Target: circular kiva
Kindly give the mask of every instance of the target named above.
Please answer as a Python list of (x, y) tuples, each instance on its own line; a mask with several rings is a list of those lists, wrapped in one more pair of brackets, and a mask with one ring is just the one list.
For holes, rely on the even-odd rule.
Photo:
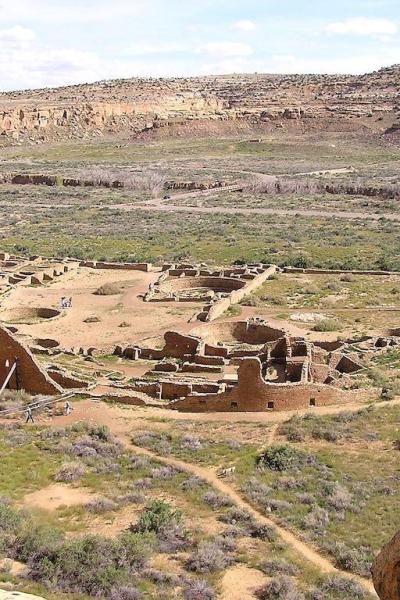
[(183, 291), (204, 289), (202, 290), (211, 290), (215, 292), (229, 293), (233, 291), (241, 289), (246, 285), (245, 281), (232, 278), (212, 277), (208, 277), (187, 277), (168, 279), (162, 282), (159, 288), (161, 293), (171, 293)]
[(238, 322), (227, 322), (215, 323), (192, 330), (191, 334), (200, 337), (209, 344), (215, 344), (222, 343), (231, 344), (240, 343), (252, 345), (262, 345), (268, 342), (275, 341), (284, 337), (285, 331), (270, 327), (263, 323), (250, 323), (246, 321), (240, 321)]
[(33, 321), (52, 319), (59, 316), (61, 314), (59, 310), (51, 308), (33, 307), (18, 307), (13, 309), (7, 310), (0, 313), (0, 320), (10, 323)]

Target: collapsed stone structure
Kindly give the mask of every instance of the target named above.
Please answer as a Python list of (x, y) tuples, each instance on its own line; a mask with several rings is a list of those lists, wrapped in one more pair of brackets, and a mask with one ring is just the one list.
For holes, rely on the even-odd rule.
[[(247, 321), (219, 323), (194, 331), (202, 336), (167, 332), (164, 337), (164, 347), (159, 349), (143, 348), (132, 346), (126, 348), (116, 347), (114, 354), (134, 360), (141, 359), (156, 361), (154, 371), (160, 373), (186, 374), (191, 373), (222, 373), (228, 365), (238, 367), (237, 375), (214, 381), (198, 383), (160, 378), (157, 382), (146, 380), (137, 381), (129, 388), (145, 393), (154, 398), (174, 401), (166, 407), (174, 409), (195, 412), (210, 411), (240, 411), (289, 410), (353, 401), (366, 395), (366, 391), (346, 389), (351, 382), (351, 374), (362, 370), (363, 366), (349, 346), (341, 343), (311, 343), (302, 338), (292, 337), (283, 330), (270, 327), (260, 319), (251, 319)], [(224, 345), (215, 340), (221, 335), (228, 340)]]
[(6, 389), (17, 390), (24, 390), (28, 393), (49, 395), (60, 394), (62, 389), (39, 365), (35, 360), (31, 352), (8, 330), (4, 327), (0, 325), (0, 389), (7, 380)]
[(2, 251), (0, 254), (0, 289), (4, 290), (12, 286), (20, 285), (43, 285), (69, 272), (77, 269), (79, 265), (78, 261), (72, 259), (66, 259), (62, 261), (35, 256), (25, 257), (11, 255)]
[(30, 394), (35, 395), (39, 394), (52, 396), (61, 394), (67, 389), (84, 389), (88, 387), (88, 382), (73, 377), (63, 370), (58, 368), (50, 368), (46, 371), (37, 361), (28, 347), (11, 332), (9, 328), (0, 325), (0, 390), (8, 389), (11, 390), (23, 390)]
[[(146, 287), (151, 280), (147, 293), (137, 296), (147, 302), (186, 302), (195, 304), (195, 313), (189, 321), (198, 323), (184, 329), (190, 333), (169, 330), (165, 333), (163, 347), (147, 347), (140, 343), (99, 349), (94, 346), (62, 348), (59, 342), (38, 330), (27, 341), (27, 346), (16, 328), (9, 325), (24, 319), (34, 322), (58, 318), (63, 313), (55, 308), (12, 306), (0, 313), (0, 317), (8, 322), (8, 328), (2, 328), (4, 339), (8, 340), (9, 351), (0, 355), (4, 370), (0, 372), (0, 386), (8, 378), (10, 369), (16, 363), (25, 372), (19, 378), (14, 372), (7, 382), (9, 388), (21, 387), (32, 393), (54, 393), (66, 389), (88, 389), (89, 383), (54, 364), (43, 371), (35, 361), (33, 354), (51, 357), (61, 354), (81, 356), (83, 360), (96, 362), (98, 355), (113, 352), (117, 357), (148, 362), (151, 369), (148, 373), (140, 366), (140, 377), (127, 384), (110, 381), (107, 392), (128, 403), (155, 404), (170, 409), (186, 411), (282, 411), (361, 400), (370, 396), (372, 390), (356, 388), (355, 379), (364, 366), (365, 360), (400, 344), (400, 329), (394, 329), (381, 336), (345, 341), (309, 341), (302, 337), (297, 337), (256, 317), (245, 320), (216, 320), (233, 305), (255, 290), (279, 270), (276, 266), (259, 263), (214, 270), (203, 264), (165, 264), (157, 274), (146, 276)], [(0, 258), (3, 277), (8, 277), (7, 289), (22, 285), (43, 285), (51, 283), (53, 278), (78, 267), (99, 270), (137, 270), (146, 273), (158, 271), (149, 263), (113, 263), (105, 261), (54, 261), (40, 257), (23, 258), (1, 253)], [(30, 369), (35, 373), (34, 384), (26, 379)], [(96, 375), (88, 379), (95, 385)], [(10, 277), (14, 277), (17, 283), (10, 283)]]

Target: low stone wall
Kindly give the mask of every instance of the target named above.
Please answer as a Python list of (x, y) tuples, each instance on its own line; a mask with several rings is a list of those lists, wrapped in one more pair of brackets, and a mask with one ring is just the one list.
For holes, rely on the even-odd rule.
[(111, 262), (91, 261), (84, 261), (80, 262), (80, 267), (86, 267), (94, 269), (105, 270), (133, 270), (138, 271), (147, 272), (151, 271), (152, 265), (149, 263), (115, 263)]
[(278, 271), (278, 266), (272, 265), (254, 278), (246, 283), (240, 290), (236, 290), (231, 293), (229, 297), (218, 301), (209, 307), (206, 319), (208, 321), (212, 321), (223, 315), (228, 310), (231, 305), (237, 304), (244, 298), (252, 293), (262, 285), (267, 280)]
[(51, 378), (55, 382), (65, 389), (87, 389), (89, 386), (89, 382), (75, 378), (61, 371), (55, 370), (47, 370), (48, 374)]
[(392, 274), (400, 274), (400, 272), (394, 271), (385, 271), (363, 270), (351, 270), (329, 269), (305, 268), (287, 267), (283, 268), (284, 273), (292, 273), (315, 274), (323, 274), (332, 275), (336, 274), (340, 275), (344, 275), (348, 274), (353, 275), (357, 275), (388, 276)]

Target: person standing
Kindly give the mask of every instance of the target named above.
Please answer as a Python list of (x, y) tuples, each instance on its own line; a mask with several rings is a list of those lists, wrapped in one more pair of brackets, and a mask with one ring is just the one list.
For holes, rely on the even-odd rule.
[(28, 423), (29, 422), (34, 423), (33, 412), (31, 406), (28, 405), (27, 409), (26, 410), (26, 421), (24, 422)]

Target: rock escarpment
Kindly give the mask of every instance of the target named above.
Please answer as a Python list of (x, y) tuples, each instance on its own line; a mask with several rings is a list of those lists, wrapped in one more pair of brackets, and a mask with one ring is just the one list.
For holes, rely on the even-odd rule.
[(377, 592), (381, 600), (400, 600), (400, 530), (396, 535), (384, 548), (377, 558), (372, 569), (374, 584)]
[(396, 132), (399, 95), (400, 67), (395, 66), (375, 73), (359, 76), (311, 75), (235, 75), (177, 79), (141, 79), (119, 80), (51, 89), (4, 93), (0, 95), (0, 133), (6, 140), (15, 141), (99, 137), (115, 133), (131, 136), (163, 130), (169, 132), (177, 127), (206, 128), (219, 123), (222, 128), (246, 124), (254, 128), (282, 127), (284, 123), (318, 129), (331, 122), (337, 130), (363, 127), (374, 130)]

